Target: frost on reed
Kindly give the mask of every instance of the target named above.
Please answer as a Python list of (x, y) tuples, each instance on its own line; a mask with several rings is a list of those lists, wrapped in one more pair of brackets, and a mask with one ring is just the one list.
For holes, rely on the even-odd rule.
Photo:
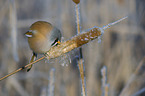
[(101, 69), (102, 81), (102, 96), (109, 96), (108, 92), (109, 94), (109, 84), (107, 84), (107, 67), (105, 66)]
[(81, 83), (82, 87), (81, 85), (82, 88), (82, 96), (87, 96), (86, 91), (86, 80), (84, 74), (85, 68), (84, 64), (83, 59), (82, 59), (78, 61), (78, 66), (80, 73), (81, 81), (80, 79)]
[(107, 25), (102, 27), (103, 28), (99, 27), (94, 27), (90, 29), (86, 32), (79, 34), (76, 36), (75, 36), (71, 39), (64, 42), (57, 46), (55, 46), (51, 48), (50, 49), (46, 54), (46, 58), (49, 59), (58, 57), (65, 53), (66, 53), (85, 44), (86, 44), (91, 41), (95, 39), (104, 34), (104, 30), (111, 27), (112, 26), (127, 18), (127, 17), (128, 16), (124, 17), (112, 23), (108, 24)]
[(91, 41), (97, 38), (102, 35), (103, 35), (105, 29), (109, 28), (109, 27), (114, 25), (114, 24), (118, 23), (123, 20), (127, 18), (128, 17), (125, 17), (119, 20), (109, 24), (104, 27), (100, 28), (102, 27), (94, 27), (90, 29), (86, 32), (79, 34), (76, 36), (72, 37), (72, 39), (66, 41), (57, 46), (54, 46), (51, 48), (50, 49), (45, 55), (45, 56), (42, 57), (31, 63), (27, 64), (27, 65), (16, 70), (1, 78), (0, 77), (0, 81), (20, 71), (26, 68), (31, 65), (35, 64), (37, 62), (46, 58), (49, 59), (58, 57), (70, 51), (83, 45), (86, 44)]
[[(85, 70), (85, 67), (83, 62), (83, 58), (82, 47), (80, 47), (79, 50), (79, 56), (78, 63), (78, 67), (80, 74), (81, 79), (80, 77), (81, 81), (82, 93), (82, 96), (87, 96), (86, 91), (86, 83), (84, 74)], [(75, 4), (75, 15), (76, 23), (77, 27), (76, 25), (77, 29), (77, 34), (80, 34), (81, 33), (81, 29), (80, 18), (81, 18), (80, 13), (80, 7), (79, 6), (80, 0), (73, 0), (73, 1)]]
[(93, 28), (87, 32), (80, 34), (77, 36), (76, 36), (69, 40), (60, 44), (59, 46), (55, 46), (53, 47), (46, 53), (47, 55), (46, 54), (47, 59), (55, 58), (62, 55), (63, 54), (68, 52), (85, 44), (92, 40), (96, 39), (97, 37), (101, 35), (101, 30), (100, 29), (95, 27), (96, 28)]

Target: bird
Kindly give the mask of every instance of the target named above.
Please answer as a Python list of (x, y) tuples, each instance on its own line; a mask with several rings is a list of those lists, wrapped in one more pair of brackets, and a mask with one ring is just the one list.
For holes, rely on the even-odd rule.
[[(59, 29), (58, 29), (50, 23), (45, 21), (38, 21), (36, 22), (35, 22), (31, 25), (29, 29), (25, 34), (26, 37), (28, 37), (28, 43), (30, 48), (33, 52), (32, 56), (30, 60), (30, 63), (34, 61), (35, 61), (36, 57), (37, 59), (37, 54), (45, 54), (52, 46), (56, 46), (60, 44), (61, 42), (61, 37), (62, 35)], [(27, 71), (28, 73), (32, 67), (32, 65), (30, 66), (28, 66)]]

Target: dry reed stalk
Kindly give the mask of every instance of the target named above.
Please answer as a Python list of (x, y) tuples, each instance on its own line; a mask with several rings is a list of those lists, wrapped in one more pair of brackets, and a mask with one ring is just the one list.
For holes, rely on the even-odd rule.
[[(84, 67), (85, 69), (83, 61), (82, 46), (81, 48), (80, 46), (79, 50), (79, 54), (78, 65), (81, 79), (81, 84), (82, 82), (81, 86), (82, 84), (82, 96), (86, 96), (86, 82), (84, 76), (85, 78), (84, 73), (84, 69), (85, 71)], [(76, 19), (77, 29), (77, 34), (80, 34), (81, 33), (80, 22), (80, 15), (79, 4), (80, 0), (73, 0), (73, 1), (75, 4), (75, 10), (76, 16), (75, 14)]]
[(18, 82), (19, 81), (13, 78), (8, 79), (9, 82), (8, 83), (13, 86), (13, 87), (20, 95), (21, 96), (29, 96), (28, 92), (24, 89), (24, 87)]
[(80, 59), (78, 63), (78, 65), (80, 73), (82, 86), (82, 96), (86, 96), (86, 88), (85, 81), (84, 72), (83, 59)]
[(94, 27), (92, 28), (88, 31), (84, 33), (79, 34), (71, 39), (64, 42), (57, 46), (54, 46), (51, 48), (50, 49), (46, 54), (46, 55), (42, 57), (31, 63), (27, 64), (27, 65), (16, 70), (1, 78), (0, 77), (0, 81), (20, 71), (26, 68), (31, 65), (32, 65), (37, 62), (43, 60), (45, 58), (50, 59), (58, 57), (70, 51), (83, 45), (86, 44), (91, 41), (97, 38), (103, 34), (105, 29), (110, 28), (108, 27), (112, 26), (117, 23), (127, 18), (128, 17), (125, 17), (119, 20), (109, 24), (104, 27), (100, 28), (98, 27)]
[(49, 75), (50, 73), (48, 80), (49, 78), (48, 91), (48, 96), (54, 96), (54, 89), (55, 85), (54, 87), (55, 79), (55, 69), (53, 68), (52, 67), (50, 71)]
[(79, 34), (79, 35), (72, 38), (72, 39), (62, 43), (58, 46), (55, 46), (51, 48), (50, 49), (46, 54), (48, 55), (46, 55), (47, 59), (55, 58), (61, 56), (61, 55), (70, 51), (83, 45), (88, 43), (88, 42), (93, 40), (97, 38), (97, 37), (101, 35), (101, 30), (100, 29), (95, 27), (94, 29), (93, 27), (90, 31), (83, 33)]
[(18, 62), (19, 60), (17, 49), (17, 21), (16, 8), (15, 0), (10, 0), (9, 9), (10, 14), (9, 12), (10, 21), (10, 25), (11, 37), (12, 41), (13, 53), (14, 60)]
[(109, 96), (109, 84), (107, 84), (107, 67), (105, 66), (101, 69), (102, 81), (102, 96)]
[(105, 88), (105, 92), (104, 96), (109, 96), (109, 84), (106, 84)]
[(30, 63), (23, 67), (16, 70), (5, 76), (1, 78), (0, 77), (0, 81), (20, 71), (26, 68), (31, 65), (32, 65), (37, 62), (44, 59), (46, 57), (48, 59), (50, 59), (58, 57), (70, 51), (83, 45), (87, 43), (92, 40), (96, 39), (97, 37), (101, 35), (101, 30), (98, 29), (100, 28), (94, 28), (89, 31), (85, 33), (83, 33), (79, 35), (72, 38), (72, 39), (62, 43), (60, 45), (56, 46), (54, 46), (51, 48), (50, 49), (46, 54), (45, 56), (41, 57), (41, 58), (36, 60), (36, 61)]
[[(142, 86), (142, 84), (144, 81), (143, 82), (139, 81), (138, 82), (139, 78), (142, 79), (144, 78), (144, 74), (145, 72), (142, 72), (142, 67), (144, 67), (145, 65), (144, 66), (145, 62), (145, 56), (141, 61), (137, 67), (135, 71), (131, 76), (126, 85), (123, 89), (119, 96), (128, 96), (132, 94), (132, 92), (133, 92), (141, 86)], [(134, 86), (136, 87), (131, 87)]]
[(76, 19), (77, 29), (77, 34), (80, 34), (81, 31), (80, 26), (80, 15), (79, 4), (75, 4)]
[(5, 77), (0, 78), (0, 81), (16, 73), (26, 68), (31, 65), (35, 64), (35, 63), (44, 59), (46, 57), (44, 56), (31, 63), (27, 64), (27, 65), (16, 70), (12, 72), (7, 75), (3, 76)]
[(5, 16), (8, 11), (8, 4), (9, 6), (8, 2), (9, 4), (8, 0), (6, 1), (5, 2), (0, 10), (1, 15), (0, 16), (0, 24), (1, 26), (3, 19), (4, 21)]
[(138, 96), (145, 92), (145, 88), (142, 88), (142, 89), (132, 95), (133, 96)]

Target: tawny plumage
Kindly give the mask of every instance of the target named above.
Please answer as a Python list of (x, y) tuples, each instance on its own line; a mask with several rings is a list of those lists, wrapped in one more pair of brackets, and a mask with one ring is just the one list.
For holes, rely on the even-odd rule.
[[(30, 29), (24, 34), (28, 37), (28, 41), (29, 45), (33, 52), (33, 54), (31, 58), (30, 62), (33, 62), (37, 56), (38, 53), (42, 54), (48, 52), (51, 47), (57, 45), (61, 40), (61, 32), (58, 30), (60, 29), (58, 29), (49, 23), (45, 21), (38, 21), (34, 23), (30, 26)], [(30, 70), (32, 66), (30, 66), (27, 71), (29, 71)]]

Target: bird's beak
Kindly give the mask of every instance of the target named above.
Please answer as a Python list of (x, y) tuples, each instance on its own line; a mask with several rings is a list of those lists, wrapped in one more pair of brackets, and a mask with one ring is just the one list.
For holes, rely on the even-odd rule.
[(61, 43), (58, 39), (57, 43), (60, 45)]
[(27, 37), (32, 37), (33, 33), (29, 31), (27, 31), (24, 35)]

